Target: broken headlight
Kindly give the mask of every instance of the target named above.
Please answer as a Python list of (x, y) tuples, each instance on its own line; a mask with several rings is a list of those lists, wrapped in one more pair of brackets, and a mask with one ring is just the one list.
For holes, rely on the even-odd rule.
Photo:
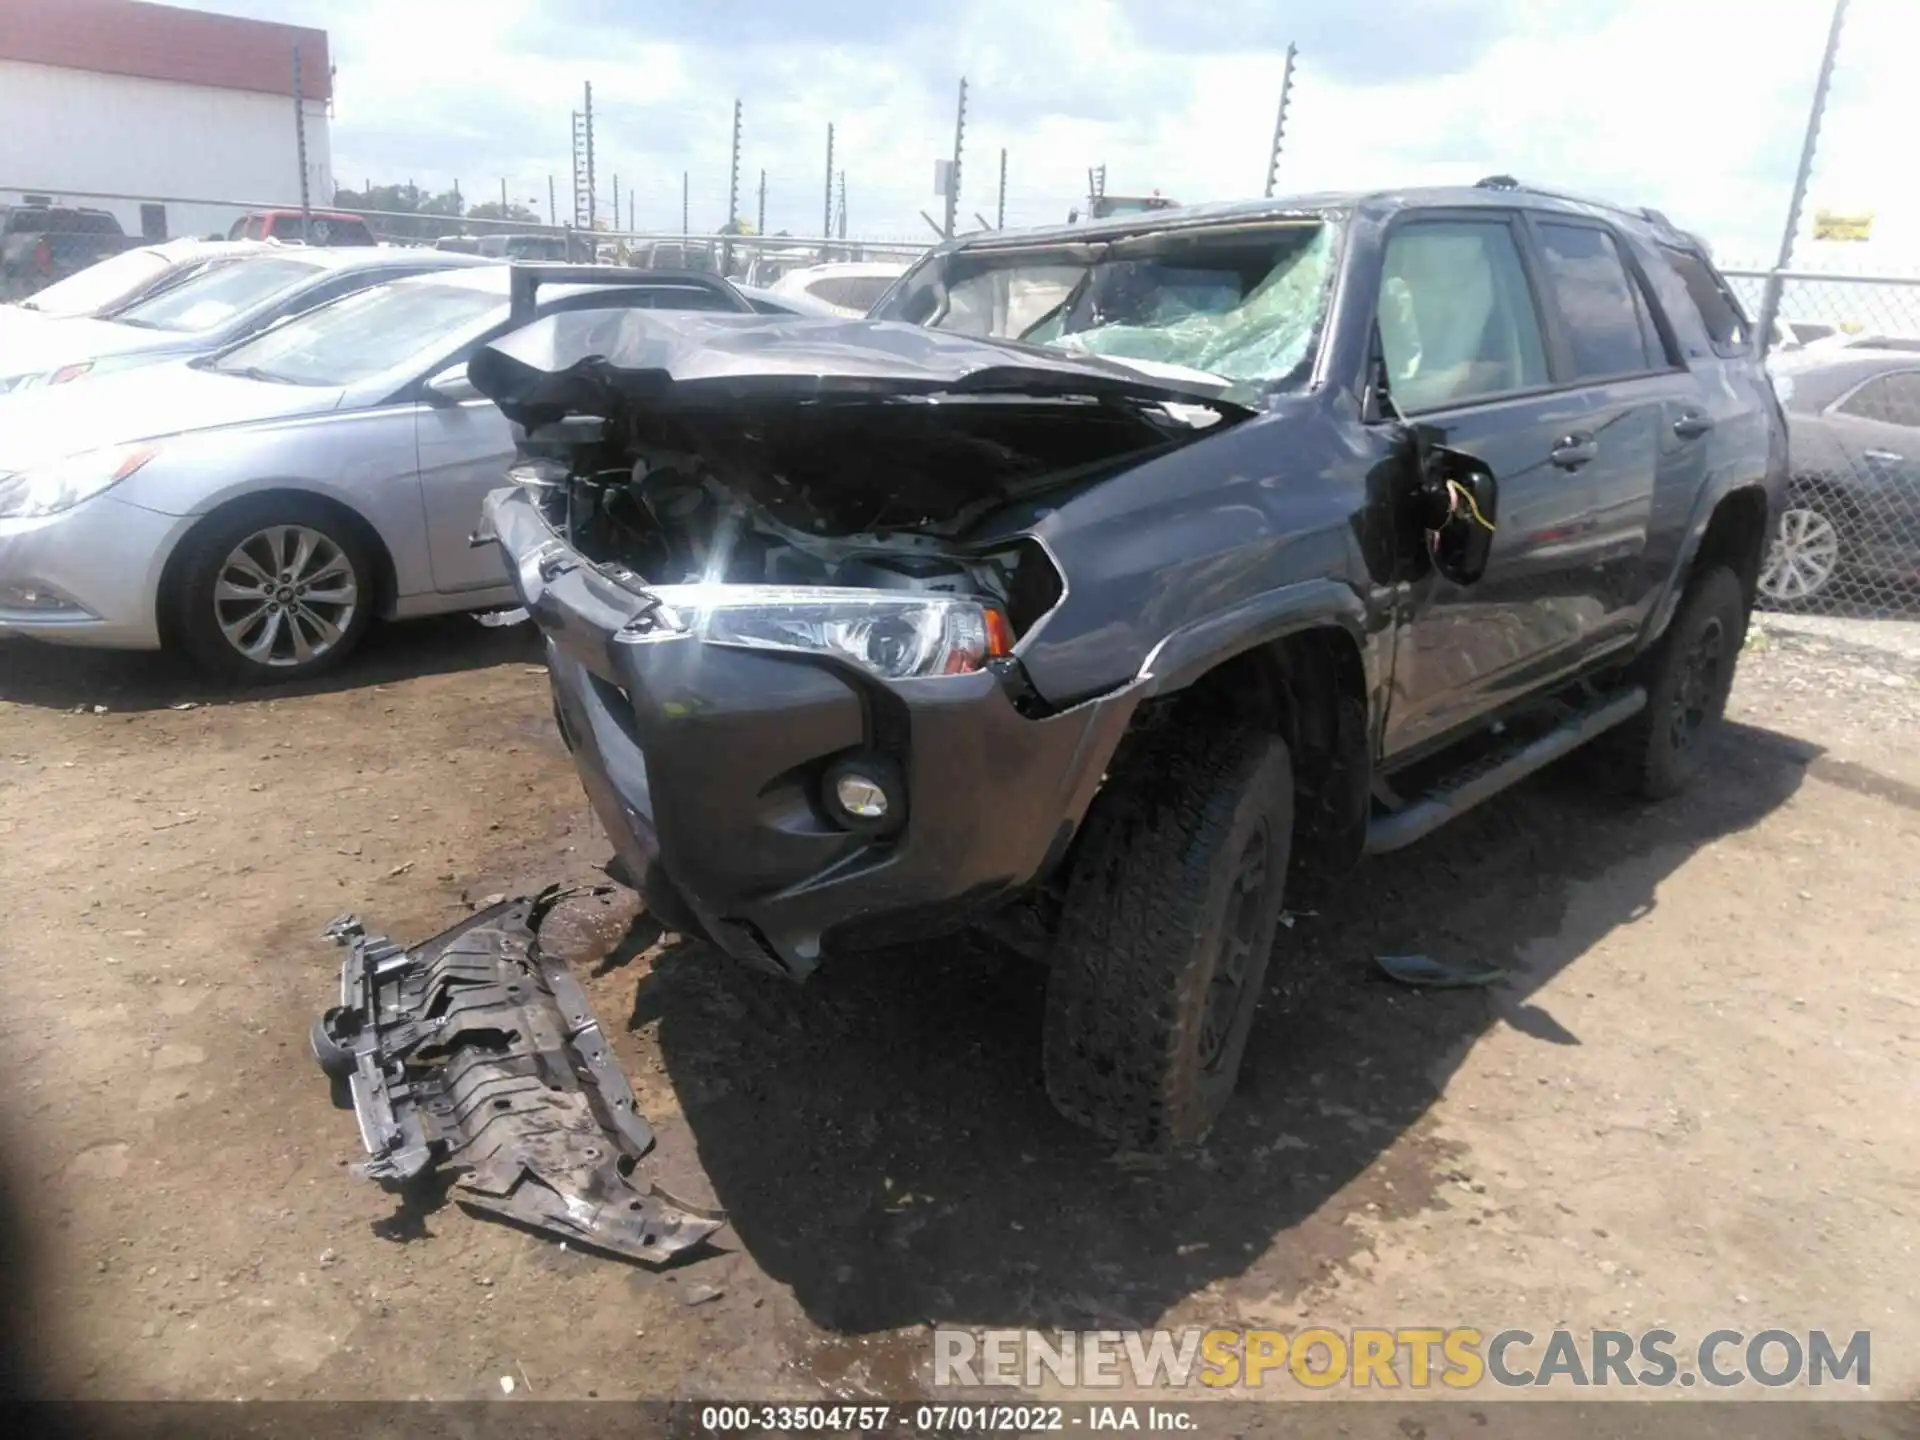
[(689, 636), (715, 644), (831, 655), (888, 679), (972, 673), (1011, 649), (1012, 635), (1007, 619), (998, 610), (974, 600), (938, 595), (891, 595), (851, 589), (718, 585), (648, 586), (663, 604), (652, 631), (627, 637), (638, 643)]

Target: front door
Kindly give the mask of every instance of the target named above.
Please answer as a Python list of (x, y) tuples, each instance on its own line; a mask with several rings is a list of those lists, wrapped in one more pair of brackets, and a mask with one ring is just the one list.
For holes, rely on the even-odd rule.
[(514, 461), (516, 444), (512, 425), (491, 400), (478, 396), (453, 403), (421, 403), (415, 408), (417, 447), (434, 588), (444, 594), (504, 586), (509, 582), (498, 545), (471, 546), (468, 540), (478, 526), (485, 495), (507, 484), (506, 473)]
[(1548, 340), (1525, 264), (1518, 217), (1488, 212), (1402, 222), (1388, 237), (1378, 315), (1389, 384), (1396, 407), (1414, 423), (1433, 428), (1440, 443), (1480, 459), (1497, 478), (1500, 505), (1487, 570), (1471, 587), (1458, 585), (1430, 570), (1416, 583), (1398, 632), (1385, 744), (1389, 756), (1424, 745), (1469, 722), (1535, 682), (1540, 673), (1569, 666), (1608, 607), (1599, 576), (1585, 558), (1595, 539), (1590, 471), (1602, 452), (1587, 394), (1578, 389), (1556, 389)]

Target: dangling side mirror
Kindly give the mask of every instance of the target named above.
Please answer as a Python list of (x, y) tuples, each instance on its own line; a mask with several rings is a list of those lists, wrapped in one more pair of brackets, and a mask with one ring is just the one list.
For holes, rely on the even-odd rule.
[(1435, 443), (1429, 427), (1413, 426), (1415, 456), (1420, 478), (1414, 502), (1434, 567), (1449, 580), (1464, 587), (1481, 580), (1489, 562), (1497, 523), (1498, 484), (1491, 470), (1478, 457)]

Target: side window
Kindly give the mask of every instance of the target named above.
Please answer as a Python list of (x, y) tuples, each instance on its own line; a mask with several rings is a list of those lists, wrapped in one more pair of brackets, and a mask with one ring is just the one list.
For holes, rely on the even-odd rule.
[(265, 238), (265, 232), (266, 222), (264, 217), (255, 215), (248, 218), (245, 223), (243, 238), (250, 240), (261, 240)]
[(1693, 252), (1664, 245), (1661, 252), (1684, 284), (1716, 349), (1745, 349), (1749, 343), (1747, 322), (1737, 302), (1724, 282), (1703, 258)]
[(1648, 349), (1636, 294), (1614, 242), (1608, 232), (1592, 226), (1542, 222), (1537, 227), (1543, 249), (1548, 286), (1565, 323), (1576, 377), (1583, 380), (1635, 373), (1666, 366), (1663, 348)]
[(1546, 385), (1550, 378), (1538, 317), (1512, 230), (1504, 220), (1432, 220), (1407, 223), (1393, 229), (1386, 247), (1378, 319), (1392, 396), (1401, 411), (1432, 409)]
[(1858, 389), (1837, 407), (1838, 413), (1878, 422), (1920, 429), (1920, 372), (1902, 371), (1877, 377)]

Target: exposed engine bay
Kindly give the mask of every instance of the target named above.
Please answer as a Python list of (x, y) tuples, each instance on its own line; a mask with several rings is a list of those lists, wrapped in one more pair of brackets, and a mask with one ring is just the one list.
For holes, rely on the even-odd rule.
[(1061, 580), (1035, 541), (973, 538), (986, 518), (1019, 499), (1088, 485), (1192, 438), (1220, 417), (1204, 407), (1078, 397), (865, 395), (827, 400), (772, 399), (664, 412), (619, 406), (611, 417), (572, 416), (530, 431), (514, 478), (540, 492), (545, 518), (591, 563), (623, 569), (653, 585), (720, 584), (847, 588), (971, 597), (998, 605), (1020, 634), (1061, 597)]

